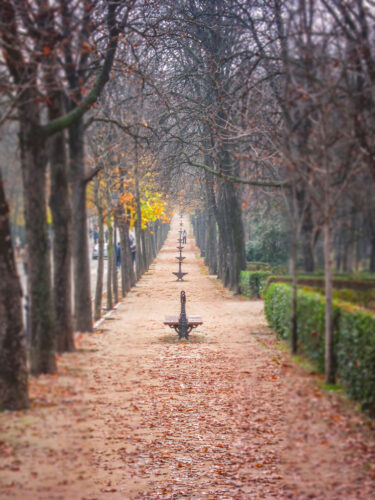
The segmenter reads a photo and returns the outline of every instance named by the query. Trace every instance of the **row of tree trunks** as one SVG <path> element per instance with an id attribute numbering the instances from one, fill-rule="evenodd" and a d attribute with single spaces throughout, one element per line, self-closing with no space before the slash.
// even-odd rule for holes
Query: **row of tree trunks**
<path id="1" fill-rule="evenodd" d="M 222 281 L 224 285 L 238 292 L 239 288 L 239 279 L 240 271 L 245 268 L 246 263 L 245 259 L 244 238 L 240 209 L 236 201 L 231 205 L 225 197 L 229 193 L 223 193 L 223 197 L 220 201 L 220 210 L 213 208 L 212 199 L 204 210 L 197 211 L 195 216 L 192 220 L 195 239 L 207 266 L 211 274 L 217 274 Z M 231 202 L 235 201 L 232 194 Z"/>
<path id="2" fill-rule="evenodd" d="M 121 257 L 120 262 L 121 296 L 125 297 L 138 280 L 138 273 L 135 272 L 130 245 L 130 227 L 126 215 L 121 214 L 121 209 L 117 209 L 115 217 L 115 223 L 119 232 L 120 253 Z M 146 272 L 164 243 L 169 231 L 169 224 L 163 223 L 157 221 L 150 224 L 148 228 L 143 231 L 143 238 L 139 240 L 146 243 L 136 252 L 140 254 L 136 261 L 136 266 L 138 261 L 146 263 L 139 274 L 139 278 Z M 107 287 L 107 310 L 113 309 L 114 303 L 118 303 L 118 275 L 116 250 L 113 224 L 109 215 L 107 221 L 108 233 L 108 248 L 107 252 L 108 258 Z M 97 284 L 95 304 L 95 320 L 99 319 L 101 315 L 103 272 L 104 245 L 103 230 L 103 218 L 99 216 L 101 210 L 98 210 L 99 240 L 98 269 Z M 96 202 L 97 207 L 100 207 L 100 203 Z"/>
<path id="3" fill-rule="evenodd" d="M 194 220 L 194 224 L 193 226 L 195 239 L 197 245 L 200 250 L 200 256 L 203 257 L 205 256 L 206 238 L 205 239 L 206 221 L 206 216 L 205 211 L 198 211 Z"/>
<path id="4" fill-rule="evenodd" d="M 74 39 L 69 20 L 70 14 L 64 3 L 61 13 L 64 17 L 65 53 L 55 44 L 61 42 L 60 25 L 55 24 L 55 15 L 48 5 L 37 5 L 29 13 L 35 22 L 32 31 L 28 30 L 30 18 L 25 13 L 23 3 L 4 0 L 0 4 L 1 29 L 0 34 L 5 64 L 3 94 L 17 96 L 14 106 L 19 124 L 19 142 L 23 185 L 24 211 L 28 252 L 28 272 L 30 347 L 30 370 L 33 375 L 56 372 L 56 350 L 73 350 L 70 302 L 70 210 L 68 196 L 65 148 L 62 130 L 69 127 L 72 190 L 75 273 L 75 300 L 77 328 L 82 331 L 92 331 L 86 219 L 86 182 L 84 169 L 83 126 L 82 117 L 96 101 L 109 77 L 117 46 L 118 30 L 116 19 L 116 5 L 112 2 L 108 3 L 107 22 L 109 35 L 103 65 L 92 89 L 87 91 L 86 98 L 74 99 L 75 112 L 66 113 L 59 95 L 51 94 L 51 87 L 56 91 L 54 71 L 62 81 L 65 69 L 73 92 L 82 87 L 84 76 L 81 70 L 71 77 L 74 72 L 74 59 L 87 63 L 88 56 L 74 58 L 67 44 Z M 26 360 L 20 299 L 20 286 L 15 267 L 2 181 L 0 185 L 0 273 L 0 409 L 20 409 L 28 406 Z M 47 189 L 46 180 L 48 153 L 48 137 L 59 134 L 50 141 L 51 177 L 52 195 L 50 201 L 54 227 L 54 301 L 52 290 L 50 252 L 47 219 Z M 90 34 L 89 22 L 84 22 L 77 49 L 80 56 Z M 59 62 L 65 60 L 66 66 L 56 70 L 54 56 L 59 51 Z M 49 48 L 41 59 L 40 47 Z M 49 122 L 44 125 L 48 109 Z M 47 89 L 49 95 L 42 99 Z M 92 11 L 90 5 L 85 13 Z M 29 50 L 24 50 L 25 43 Z"/>
<path id="5" fill-rule="evenodd" d="M 217 193 L 215 197 L 211 179 L 206 178 L 206 187 L 207 193 L 205 209 L 197 212 L 193 220 L 193 228 L 196 241 L 210 273 L 215 274 L 222 280 L 223 284 L 238 293 L 240 272 L 246 268 L 246 260 L 242 219 L 236 188 L 233 184 L 219 181 L 216 188 Z"/>
<path id="6" fill-rule="evenodd" d="M 99 195 L 99 184 L 100 182 L 99 177 L 95 177 L 94 194 L 94 202 L 97 210 L 98 232 L 98 259 L 97 276 L 95 296 L 94 311 L 94 318 L 96 321 L 100 319 L 101 315 L 101 309 L 103 290 L 104 262 L 104 224 L 103 207 Z"/>
<path id="7" fill-rule="evenodd" d="M 216 186 L 217 198 L 217 217 L 219 240 L 219 255 L 218 276 L 222 280 L 224 285 L 237 293 L 239 292 L 239 285 L 240 271 L 246 269 L 246 260 L 243 225 L 241 211 L 238 194 L 235 187 L 232 183 L 228 183 L 219 179 Z"/>
<path id="8" fill-rule="evenodd" d="M 348 214 L 344 213 L 341 216 L 345 223 L 338 224 L 334 227 L 333 240 L 333 250 L 335 258 L 335 271 L 340 272 L 353 273 L 351 272 L 367 269 L 371 272 L 375 272 L 375 210 L 372 206 L 367 209 L 367 216 L 365 217 L 361 214 L 356 214 L 353 212 Z M 364 239 L 362 235 L 368 233 L 368 238 Z"/>

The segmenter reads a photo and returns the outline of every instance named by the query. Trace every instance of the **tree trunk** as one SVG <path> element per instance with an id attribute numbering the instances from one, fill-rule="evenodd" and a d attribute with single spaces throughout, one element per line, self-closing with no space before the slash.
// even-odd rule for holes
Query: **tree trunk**
<path id="1" fill-rule="evenodd" d="M 370 242 L 370 273 L 375 273 L 375 239 L 372 239 Z"/>
<path id="2" fill-rule="evenodd" d="M 345 229 L 345 234 L 346 238 L 345 247 L 344 271 L 351 274 L 353 272 L 354 264 L 354 258 L 355 236 L 355 220 L 353 211 L 350 216 L 350 226 Z"/>
<path id="3" fill-rule="evenodd" d="M 341 228 L 339 228 L 338 231 L 336 246 L 336 272 L 340 272 L 342 263 L 342 243 Z"/>
<path id="4" fill-rule="evenodd" d="M 113 288 L 113 293 L 114 303 L 117 304 L 118 302 L 118 281 L 117 260 L 117 240 L 116 225 L 114 225 L 113 233 L 114 235 L 113 241 L 114 239 L 113 248 L 112 270 Z"/>
<path id="5" fill-rule="evenodd" d="M 308 233 L 302 226 L 302 234 L 303 262 L 304 271 L 308 273 L 313 273 L 315 269 L 315 265 L 314 254 L 312 243 L 312 236 L 309 229 Z"/>
<path id="6" fill-rule="evenodd" d="M 89 257 L 88 244 L 87 217 L 86 212 L 86 185 L 84 161 L 85 156 L 84 149 L 84 133 L 83 122 L 82 119 L 70 126 L 69 131 L 70 159 L 70 171 L 72 195 L 72 230 L 73 252 L 74 274 L 74 297 L 75 329 L 81 332 L 93 332 L 92 320 Z"/>
<path id="7" fill-rule="evenodd" d="M 214 183 L 213 176 L 206 172 L 205 175 L 205 180 L 207 205 L 207 231 L 206 238 L 207 260 L 207 265 L 208 265 L 210 274 L 216 275 L 218 271 L 218 254 L 217 231 L 217 210 L 215 196 L 213 186 L 214 188 Z M 211 167 L 211 159 L 209 155 L 205 155 L 205 160 Z"/>
<path id="8" fill-rule="evenodd" d="M 107 219 L 108 242 L 107 247 L 107 311 L 111 310 L 113 307 L 112 284 L 113 262 L 113 234 L 111 214 L 108 207 L 107 210 L 108 210 Z M 109 204 L 109 199 L 107 199 L 107 204 Z"/>
<path id="9" fill-rule="evenodd" d="M 147 252 L 146 241 L 146 232 L 145 230 L 141 230 L 141 243 L 142 249 L 141 253 L 142 259 L 142 274 L 148 270 Z"/>
<path id="10" fill-rule="evenodd" d="M 238 293 L 239 291 L 239 285 L 240 271 L 246 269 L 246 259 L 243 228 L 241 212 L 235 186 L 230 183 L 227 183 L 220 180 L 217 187 L 218 199 L 216 204 L 218 215 L 217 219 L 219 231 L 220 266 L 223 268 L 219 270 L 219 277 L 222 279 L 224 286 L 228 287 Z"/>
<path id="11" fill-rule="evenodd" d="M 54 306 L 56 322 L 56 346 L 58 352 L 74 351 L 74 345 L 71 294 L 72 290 L 71 277 L 71 212 L 68 181 L 67 164 L 64 132 L 60 132 L 49 138 L 50 146 L 51 193 L 49 202 L 52 214 L 53 228 L 53 276 Z M 56 94 L 51 97 L 51 104 L 49 108 L 49 119 L 52 120 L 63 115 L 64 109 L 61 95 Z"/>
<path id="12" fill-rule="evenodd" d="M 332 232 L 331 221 L 327 218 L 324 224 L 324 249 L 325 271 L 325 302 L 326 300 L 325 309 L 325 378 L 326 384 L 335 384 L 335 372 L 333 334 L 333 316 L 332 293 L 332 258 L 331 254 L 332 248 Z"/>
<path id="13" fill-rule="evenodd" d="M 18 109 L 20 120 L 20 140 L 21 158 L 24 192 L 24 201 L 26 228 L 26 237 L 28 245 L 28 257 L 30 305 L 30 336 L 31 340 L 30 361 L 31 373 L 37 375 L 41 373 L 53 373 L 57 370 L 55 355 L 55 326 L 51 285 L 50 250 L 49 245 L 46 206 L 46 145 L 39 126 L 39 113 L 36 94 L 31 88 L 30 92 L 25 91 L 22 101 Z"/>
<path id="14" fill-rule="evenodd" d="M 150 243 L 149 232 L 148 228 L 142 232 L 143 234 L 144 246 L 145 252 L 144 250 L 145 270 L 146 272 L 149 268 L 150 263 L 151 259 L 150 252 Z"/>
<path id="15" fill-rule="evenodd" d="M 371 273 L 375 273 L 375 207 L 371 206 L 366 217 L 366 224 L 368 228 L 369 236 L 370 250 L 370 254 L 369 269 Z"/>
<path id="16" fill-rule="evenodd" d="M 362 250 L 362 242 L 359 236 L 356 235 L 355 252 L 355 271 L 358 272 L 361 264 Z"/>
<path id="17" fill-rule="evenodd" d="M 141 237 L 142 231 L 142 215 L 140 193 L 139 189 L 138 168 L 138 147 L 136 143 L 135 162 L 134 176 L 135 178 L 135 186 L 136 204 L 137 218 L 135 224 L 136 250 L 136 277 L 138 281 L 144 272 L 145 268 L 144 263 L 144 259 L 143 255 L 144 245 L 142 249 L 142 244 L 143 242 Z"/>
<path id="18" fill-rule="evenodd" d="M 152 261 L 154 261 L 157 256 L 158 253 L 157 248 L 157 241 L 156 241 L 158 229 L 158 221 L 157 221 L 152 224 L 152 248 Z"/>
<path id="19" fill-rule="evenodd" d="M 237 193 L 237 189 L 233 184 L 229 183 L 230 197 L 229 196 L 230 204 L 230 215 L 233 237 L 233 260 L 234 264 L 230 287 L 233 290 L 237 293 L 239 293 L 239 289 L 240 273 L 242 270 L 246 270 L 246 256 L 243 225 L 241 207 L 239 201 L 239 193 Z"/>
<path id="20" fill-rule="evenodd" d="M 118 223 L 119 230 L 120 236 L 121 260 L 121 281 L 122 297 L 125 297 L 128 292 L 129 292 L 135 281 L 134 276 L 134 271 L 131 259 L 130 245 L 129 238 L 129 234 L 126 235 L 126 224 L 120 219 Z M 131 273 L 133 276 L 133 281 L 131 278 Z"/>
<path id="21" fill-rule="evenodd" d="M 303 263 L 304 271 L 310 273 L 314 272 L 315 267 L 314 254 L 313 242 L 314 226 L 313 220 L 311 203 L 306 202 L 306 193 L 302 190 L 298 190 L 297 197 L 298 206 L 299 212 L 302 217 L 302 224 L 301 228 L 300 235 L 302 242 L 303 259 Z"/>
<path id="22" fill-rule="evenodd" d="M 370 271 L 371 273 L 375 273 L 375 238 L 371 240 L 370 260 Z"/>
<path id="23" fill-rule="evenodd" d="M 94 190 L 95 204 L 97 208 L 98 226 L 98 257 L 97 276 L 95 296 L 94 315 L 94 320 L 99 320 L 101 316 L 102 303 L 103 287 L 104 261 L 104 237 L 103 210 L 100 199 L 99 194 L 99 186 L 100 182 L 99 177 L 96 177 Z"/>
<path id="24" fill-rule="evenodd" d="M 221 216 L 218 212 L 217 218 L 218 230 L 218 264 L 217 275 L 220 280 L 224 282 L 225 260 L 225 251 L 224 246 L 225 248 L 224 240 L 222 224 L 221 220 Z"/>
<path id="25" fill-rule="evenodd" d="M 136 269 L 136 281 L 139 281 L 143 273 L 142 266 L 143 259 L 141 253 L 141 238 L 139 226 L 137 220 L 134 229 L 135 229 L 136 251 L 136 257 L 135 261 Z"/>
<path id="26" fill-rule="evenodd" d="M 0 410 L 19 410 L 28 408 L 29 404 L 28 395 L 28 381 L 26 359 L 26 345 L 23 325 L 21 300 L 22 292 L 17 272 L 10 235 L 9 218 L 9 211 L 4 192 L 2 179 L 0 171 L 0 299 Z"/>
<path id="27" fill-rule="evenodd" d="M 199 234 L 200 248 L 201 252 L 200 253 L 201 257 L 205 258 L 206 252 L 206 239 L 205 237 L 207 228 L 206 225 L 206 215 L 205 210 L 202 210 L 199 215 Z"/>
<path id="28" fill-rule="evenodd" d="M 291 348 L 292 354 L 297 354 L 298 346 L 298 334 L 297 311 L 298 278 L 297 273 L 297 263 L 298 241 L 298 213 L 297 200 L 295 195 L 293 194 L 292 238 L 291 245 L 292 278 L 292 296 L 291 319 Z"/>
<path id="29" fill-rule="evenodd" d="M 217 270 L 217 251 L 216 244 L 217 246 L 216 229 L 216 222 L 214 216 L 210 210 L 206 210 L 206 223 L 205 246 L 205 263 L 209 270 L 209 273 L 212 275 L 216 274 Z"/>

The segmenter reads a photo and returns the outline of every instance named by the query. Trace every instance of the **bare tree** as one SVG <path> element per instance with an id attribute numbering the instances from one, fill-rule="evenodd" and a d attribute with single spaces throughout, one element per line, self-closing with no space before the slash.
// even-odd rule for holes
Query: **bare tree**
<path id="1" fill-rule="evenodd" d="M 108 41 L 105 58 L 97 78 L 88 94 L 74 110 L 43 125 L 42 118 L 41 90 L 38 85 L 43 54 L 48 53 L 55 47 L 51 47 L 52 40 L 49 34 L 52 7 L 46 2 L 36 7 L 36 12 L 29 10 L 32 6 L 11 1 L 4 1 L 0 8 L 0 30 L 1 42 L 9 75 L 8 85 L 16 95 L 16 106 L 20 128 L 21 163 L 23 176 L 27 238 L 29 249 L 29 271 L 31 306 L 31 371 L 36 374 L 43 372 L 52 372 L 56 370 L 55 352 L 55 324 L 52 304 L 50 263 L 45 200 L 46 194 L 45 175 L 47 163 L 46 139 L 50 136 L 59 132 L 77 121 L 90 109 L 107 81 L 114 57 L 118 39 L 118 28 L 116 20 L 116 5 L 108 2 Z M 39 25 L 36 30 L 31 21 L 31 14 L 38 19 Z"/>
<path id="2" fill-rule="evenodd" d="M 16 410 L 28 408 L 28 384 L 26 360 L 26 342 L 23 325 L 21 300 L 22 292 L 16 269 L 9 226 L 9 211 L 5 198 L 2 177 L 0 172 L 0 270 L 1 274 L 0 289 L 0 409 Z"/>

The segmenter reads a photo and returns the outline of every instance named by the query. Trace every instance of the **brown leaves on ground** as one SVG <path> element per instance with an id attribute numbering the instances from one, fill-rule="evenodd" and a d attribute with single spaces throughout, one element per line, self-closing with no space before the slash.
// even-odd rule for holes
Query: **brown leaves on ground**
<path id="1" fill-rule="evenodd" d="M 156 264 L 129 295 L 110 321 L 105 322 L 99 335 L 79 335 L 77 352 L 59 357 L 59 374 L 31 380 L 32 408 L 27 412 L 0 414 L 0 497 L 26 499 L 199 499 L 369 499 L 375 496 L 375 453 L 373 424 L 356 411 L 354 404 L 319 390 L 315 377 L 296 367 L 265 325 L 261 302 L 232 297 L 213 278 L 201 273 L 191 245 L 185 253 L 184 270 L 189 272 L 187 283 L 176 283 L 171 273 L 174 269 L 175 227 Z M 178 342 L 175 334 L 162 325 L 164 315 L 178 313 L 180 289 L 187 291 L 187 314 L 201 314 L 205 324 L 192 334 L 189 342 Z"/>

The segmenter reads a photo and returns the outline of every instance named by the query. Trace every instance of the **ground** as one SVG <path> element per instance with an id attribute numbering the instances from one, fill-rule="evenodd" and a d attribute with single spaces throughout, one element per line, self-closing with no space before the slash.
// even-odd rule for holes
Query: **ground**
<path id="1" fill-rule="evenodd" d="M 189 234 L 183 270 L 189 272 L 184 283 L 176 282 L 171 272 L 177 270 L 177 221 L 175 221 L 168 239 L 153 266 L 121 304 L 117 311 L 95 333 L 77 336 L 77 352 L 58 357 L 59 374 L 30 379 L 32 407 L 26 412 L 0 414 L 0 498 L 63 500 L 140 499 L 341 499 L 371 499 L 375 497 L 375 425 L 353 403 L 336 394 L 321 389 L 321 379 L 291 359 L 286 348 L 266 326 L 262 301 L 246 300 L 223 289 L 216 278 L 208 275 Z M 175 332 L 162 325 L 164 315 L 179 313 L 179 292 L 186 290 L 188 314 L 202 315 L 205 324 L 190 335 L 190 342 L 178 341 Z"/>

